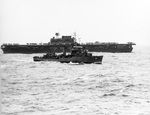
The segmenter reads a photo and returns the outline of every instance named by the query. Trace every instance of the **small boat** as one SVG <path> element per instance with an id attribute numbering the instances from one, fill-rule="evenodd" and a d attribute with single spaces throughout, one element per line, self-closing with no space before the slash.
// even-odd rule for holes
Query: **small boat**
<path id="1" fill-rule="evenodd" d="M 73 46 L 72 50 L 71 48 L 71 53 L 66 55 L 65 46 L 64 49 L 63 54 L 57 55 L 54 53 L 48 53 L 42 57 L 36 56 L 33 57 L 33 60 L 36 61 L 58 61 L 62 63 L 71 63 L 69 62 L 76 63 L 84 63 L 91 64 L 89 63 L 101 64 L 102 62 L 103 56 L 92 56 L 92 53 L 88 53 L 88 51 L 82 46 Z"/>

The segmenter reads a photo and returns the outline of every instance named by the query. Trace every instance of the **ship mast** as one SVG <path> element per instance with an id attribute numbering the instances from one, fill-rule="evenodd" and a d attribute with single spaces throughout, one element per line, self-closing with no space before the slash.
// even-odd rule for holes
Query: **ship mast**
<path id="1" fill-rule="evenodd" d="M 60 34 L 58 32 L 56 33 L 55 34 L 56 38 L 58 38 Z"/>
<path id="2" fill-rule="evenodd" d="M 75 39 L 75 42 L 77 42 L 77 35 L 75 31 L 73 34 L 73 35 Z M 80 42 L 80 38 L 78 38 L 79 44 Z"/>

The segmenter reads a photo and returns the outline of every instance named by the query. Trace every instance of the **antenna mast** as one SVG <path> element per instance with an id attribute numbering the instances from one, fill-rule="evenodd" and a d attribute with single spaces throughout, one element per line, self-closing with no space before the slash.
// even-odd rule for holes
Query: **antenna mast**
<path id="1" fill-rule="evenodd" d="M 56 38 L 58 38 L 60 34 L 58 32 L 56 33 L 55 34 Z"/>

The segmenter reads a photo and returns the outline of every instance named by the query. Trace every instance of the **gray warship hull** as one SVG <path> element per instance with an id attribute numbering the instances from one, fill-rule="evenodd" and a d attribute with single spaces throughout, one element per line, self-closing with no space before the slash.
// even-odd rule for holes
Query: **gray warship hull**
<path id="1" fill-rule="evenodd" d="M 34 43 L 27 43 L 27 45 L 11 44 L 5 44 L 1 45 L 1 49 L 2 49 L 4 54 L 9 53 L 23 53 L 27 54 L 34 53 L 45 53 L 53 51 L 58 52 L 58 53 L 63 51 L 61 50 L 65 47 L 67 52 L 69 52 L 72 47 L 78 44 L 79 45 L 84 47 L 90 52 L 132 52 L 133 48 L 132 45 L 136 45 L 134 43 L 130 42 L 122 44 L 112 42 L 108 42 L 102 43 L 99 42 L 80 44 L 76 42 L 76 38 L 71 36 L 63 36 L 59 38 L 59 34 L 57 33 L 56 32 L 56 37 L 51 38 L 49 43 L 38 43 L 40 44 Z"/>
<path id="2" fill-rule="evenodd" d="M 64 46 L 65 48 L 66 46 L 66 51 L 69 52 L 72 46 L 73 45 L 2 45 L 1 48 L 2 49 L 4 54 L 11 53 L 22 53 L 26 54 L 37 53 L 45 53 L 53 51 L 58 52 L 56 53 L 62 52 Z M 80 45 L 84 47 L 90 52 L 114 52 L 112 53 L 121 52 L 132 52 L 133 49 L 132 44 L 106 44 L 90 45 L 82 44 Z"/>

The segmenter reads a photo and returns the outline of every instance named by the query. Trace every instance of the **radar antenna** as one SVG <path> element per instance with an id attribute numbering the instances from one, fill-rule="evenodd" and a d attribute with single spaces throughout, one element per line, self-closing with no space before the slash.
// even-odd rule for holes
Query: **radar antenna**
<path id="1" fill-rule="evenodd" d="M 55 34 L 56 38 L 58 38 L 60 34 L 58 32 L 56 33 Z"/>
<path id="2" fill-rule="evenodd" d="M 76 43 L 78 39 L 79 44 L 81 42 L 81 38 L 79 38 L 79 36 L 77 40 L 77 35 L 75 31 L 73 34 L 73 35 L 75 39 L 75 41 Z"/>

